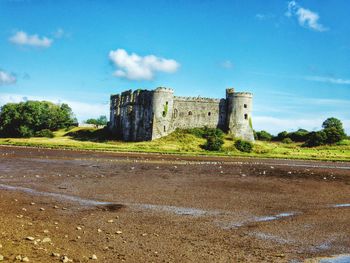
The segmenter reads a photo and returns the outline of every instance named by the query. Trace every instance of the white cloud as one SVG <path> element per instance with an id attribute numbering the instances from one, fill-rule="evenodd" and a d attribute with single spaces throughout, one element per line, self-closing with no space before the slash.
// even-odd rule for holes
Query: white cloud
<path id="1" fill-rule="evenodd" d="M 18 45 L 27 46 L 40 47 L 47 48 L 51 46 L 53 42 L 53 40 L 44 36 L 42 37 L 41 37 L 36 34 L 32 35 L 28 35 L 26 32 L 22 31 L 17 31 L 14 35 L 9 38 L 9 41 L 13 43 Z"/>
<path id="2" fill-rule="evenodd" d="M 325 82 L 334 84 L 349 85 L 350 85 L 350 80 L 348 79 L 334 78 L 330 77 L 314 76 L 306 76 L 305 79 L 308 80 L 321 82 Z"/>
<path id="3" fill-rule="evenodd" d="M 87 103 L 81 102 L 62 99 L 45 97 L 37 96 L 29 96 L 17 94 L 8 94 L 0 93 L 0 106 L 9 103 L 17 103 L 29 100 L 50 101 L 54 103 L 67 103 L 72 109 L 75 115 L 80 122 L 89 118 L 95 118 L 105 114 L 109 118 L 109 103 Z"/>
<path id="4" fill-rule="evenodd" d="M 233 63 L 229 60 L 227 60 L 223 62 L 222 61 L 221 66 L 226 69 L 230 69 L 233 68 Z"/>
<path id="5" fill-rule="evenodd" d="M 253 126 L 255 130 L 265 130 L 271 133 L 276 134 L 284 130 L 289 131 L 294 131 L 299 128 L 303 128 L 311 131 L 313 130 L 317 130 L 321 129 L 321 124 L 322 126 L 323 121 L 329 117 L 324 116 L 323 118 L 319 117 L 320 118 L 291 119 L 283 118 L 279 118 L 268 116 L 257 116 L 253 118 Z M 341 119 L 344 127 L 348 134 L 350 131 L 350 120 Z"/>
<path id="6" fill-rule="evenodd" d="M 16 83 L 17 80 L 15 76 L 12 74 L 0 70 L 0 86 L 3 85 L 8 85 Z"/>
<path id="7" fill-rule="evenodd" d="M 116 65 L 117 69 L 113 74 L 114 76 L 122 78 L 126 78 L 130 80 L 149 80 L 153 79 L 156 72 L 175 73 L 181 64 L 172 59 L 168 59 L 162 58 L 152 55 L 148 55 L 143 57 L 133 53 L 130 55 L 123 49 L 117 49 L 117 50 L 109 52 L 109 59 Z"/>
<path id="8" fill-rule="evenodd" d="M 295 1 L 291 1 L 289 2 L 288 3 L 288 9 L 285 15 L 288 17 L 296 16 L 300 25 L 304 27 L 312 29 L 321 32 L 329 30 L 321 24 L 319 22 L 319 16 L 317 13 L 310 10 L 302 7 Z"/>

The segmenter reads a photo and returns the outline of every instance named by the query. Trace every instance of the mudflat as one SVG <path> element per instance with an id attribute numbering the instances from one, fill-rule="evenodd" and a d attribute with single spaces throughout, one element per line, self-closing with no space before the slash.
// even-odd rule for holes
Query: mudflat
<path id="1" fill-rule="evenodd" d="M 0 253 L 6 262 L 27 258 L 31 262 L 186 262 L 298 262 L 319 257 L 350 253 L 350 163 L 216 157 L 197 157 L 136 153 L 111 153 L 12 147 L 0 147 Z"/>

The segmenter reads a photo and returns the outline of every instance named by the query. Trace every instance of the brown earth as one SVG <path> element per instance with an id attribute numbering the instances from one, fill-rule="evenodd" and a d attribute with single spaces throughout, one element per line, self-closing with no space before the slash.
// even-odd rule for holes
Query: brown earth
<path id="1" fill-rule="evenodd" d="M 307 258 L 346 253 L 350 253 L 350 205 L 331 207 L 337 204 L 350 204 L 350 163 L 259 159 L 195 157 L 150 154 L 107 153 L 8 147 L 0 147 L 0 245 L 0 254 L 4 256 L 6 261 L 13 262 L 16 256 L 28 257 L 31 262 L 60 262 L 63 254 L 75 262 L 248 262 L 301 262 Z M 96 254 L 97 260 L 88 259 Z M 31 236 L 35 240 L 26 240 Z M 55 257 L 52 253 L 61 254 Z"/>

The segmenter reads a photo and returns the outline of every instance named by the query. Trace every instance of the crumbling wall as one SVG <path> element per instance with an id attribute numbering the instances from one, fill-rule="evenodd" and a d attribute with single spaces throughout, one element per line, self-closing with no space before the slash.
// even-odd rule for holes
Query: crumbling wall
<path id="1" fill-rule="evenodd" d="M 225 99 L 198 98 L 188 97 L 174 97 L 174 102 L 172 116 L 172 124 L 171 129 L 172 131 L 178 128 L 182 129 L 189 128 L 202 127 L 206 126 L 212 128 L 217 128 L 225 129 L 226 117 L 226 103 Z"/>
<path id="2" fill-rule="evenodd" d="M 152 104 L 153 92 L 146 90 L 136 90 L 133 92 L 129 90 L 122 93 L 111 97 L 111 110 L 113 110 L 110 123 L 110 129 L 114 134 L 123 140 L 128 141 L 136 141 L 151 140 L 152 136 L 152 123 L 153 119 Z"/>

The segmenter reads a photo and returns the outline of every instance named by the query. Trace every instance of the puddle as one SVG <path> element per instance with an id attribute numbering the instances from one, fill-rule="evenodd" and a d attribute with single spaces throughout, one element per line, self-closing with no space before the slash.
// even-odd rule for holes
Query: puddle
<path id="1" fill-rule="evenodd" d="M 348 255 L 340 255 L 327 258 L 323 258 L 318 261 L 320 263 L 349 263 L 350 261 L 350 254 L 346 254 Z"/>
<path id="2" fill-rule="evenodd" d="M 283 218 L 290 217 L 301 213 L 293 212 L 283 212 L 285 213 L 281 213 L 274 215 L 265 216 L 255 217 L 251 217 L 246 219 L 242 221 L 221 222 L 217 222 L 216 225 L 217 225 L 223 229 L 227 230 L 241 227 L 250 223 L 261 222 L 266 222 L 270 221 L 279 220 Z"/>
<path id="3" fill-rule="evenodd" d="M 275 215 L 269 216 L 257 217 L 253 220 L 251 221 L 256 222 L 261 222 L 277 220 L 285 217 L 288 217 L 296 215 L 296 213 L 294 212 L 284 212 L 286 213 L 282 213 Z"/>
<path id="4" fill-rule="evenodd" d="M 89 206 L 101 206 L 116 205 L 110 202 L 96 201 L 97 200 L 86 199 L 75 196 L 68 195 L 56 193 L 38 191 L 30 188 L 0 184 L 0 189 L 15 191 L 18 191 L 34 195 L 42 196 L 51 197 L 58 199 L 63 200 L 79 203 L 80 205 Z"/>
<path id="5" fill-rule="evenodd" d="M 218 215 L 222 213 L 218 211 L 212 211 L 204 210 L 193 208 L 182 207 L 172 206 L 162 205 L 142 204 L 135 204 L 134 206 L 137 208 L 142 209 L 158 211 L 173 213 L 179 215 L 185 215 L 197 217 L 203 216 L 214 215 Z"/>
<path id="6" fill-rule="evenodd" d="M 332 205 L 330 206 L 336 208 L 345 207 L 350 207 L 350 203 L 346 203 L 342 204 L 338 204 Z"/>

